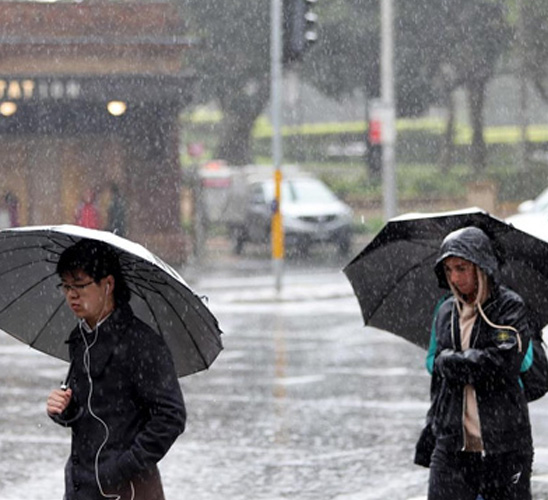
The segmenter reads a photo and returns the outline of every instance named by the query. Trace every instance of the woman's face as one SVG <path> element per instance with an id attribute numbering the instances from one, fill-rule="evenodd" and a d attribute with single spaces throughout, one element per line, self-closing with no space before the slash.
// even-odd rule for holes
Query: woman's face
<path id="1" fill-rule="evenodd" d="M 474 302 L 478 288 L 478 282 L 476 268 L 475 264 L 459 257 L 448 257 L 443 262 L 446 277 L 449 283 L 456 288 L 461 295 L 465 296 L 468 302 Z"/>

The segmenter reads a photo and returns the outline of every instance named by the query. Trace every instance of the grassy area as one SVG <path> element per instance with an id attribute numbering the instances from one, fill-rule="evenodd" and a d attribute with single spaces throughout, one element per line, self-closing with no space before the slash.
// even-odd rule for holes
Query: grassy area
<path id="1" fill-rule="evenodd" d="M 471 185 L 485 183 L 493 184 L 496 195 L 496 203 L 503 216 L 513 212 L 518 202 L 536 197 L 548 184 L 548 166 L 540 163 L 528 165 L 527 170 L 520 171 L 515 165 L 490 165 L 482 176 L 478 176 L 471 167 L 463 164 L 456 165 L 447 172 L 441 172 L 437 164 L 398 164 L 397 172 L 398 203 L 403 206 L 407 203 L 413 207 L 408 211 L 433 211 L 457 208 L 467 201 Z M 379 205 L 382 201 L 382 187 L 379 180 L 370 179 L 364 166 L 358 168 L 332 164 L 304 165 L 305 169 L 312 171 L 321 178 L 337 193 L 340 198 L 359 208 L 355 210 L 356 216 L 354 228 L 357 233 L 376 234 L 384 224 L 384 220 L 378 209 L 367 210 L 360 207 Z"/>
<path id="2" fill-rule="evenodd" d="M 450 172 L 442 175 L 437 165 L 429 164 L 407 164 L 398 166 L 396 171 L 398 195 L 399 199 L 429 199 L 452 198 L 466 196 L 466 185 L 473 180 L 474 176 L 470 168 L 464 165 L 455 166 Z M 365 198 L 379 198 L 382 194 L 382 187 L 380 179 L 371 179 L 364 165 L 354 166 L 330 164 L 316 164 L 314 165 L 302 165 L 305 170 L 311 171 L 321 178 L 342 198 L 361 196 Z"/>
<path id="3" fill-rule="evenodd" d="M 532 163 L 523 171 L 519 170 L 515 164 L 490 164 L 484 174 L 480 176 L 470 166 L 463 164 L 456 165 L 446 172 L 441 172 L 438 164 L 410 164 L 398 164 L 396 169 L 398 196 L 400 200 L 461 198 L 466 196 L 469 184 L 475 182 L 493 182 L 497 189 L 498 197 L 500 202 L 519 201 L 536 197 L 548 184 L 548 164 Z M 304 164 L 303 168 L 314 173 L 321 178 L 342 198 L 360 196 L 366 199 L 378 198 L 382 196 L 382 188 L 380 179 L 371 179 L 364 164 L 347 164 L 323 163 L 321 164 Z"/>

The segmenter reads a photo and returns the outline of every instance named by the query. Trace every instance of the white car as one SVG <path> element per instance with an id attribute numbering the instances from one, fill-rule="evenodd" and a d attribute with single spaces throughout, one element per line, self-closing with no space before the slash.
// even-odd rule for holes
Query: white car
<path id="1" fill-rule="evenodd" d="M 320 243 L 334 243 L 342 254 L 347 254 L 351 248 L 353 214 L 350 207 L 337 198 L 333 192 L 320 180 L 312 177 L 284 178 L 281 187 L 281 209 L 285 243 L 290 248 L 305 253 L 310 245 Z M 269 179 L 249 183 L 244 219 L 241 224 L 233 225 L 232 230 L 236 252 L 240 253 L 245 242 L 264 243 L 270 240 L 272 209 L 274 197 L 274 181 Z"/>
<path id="2" fill-rule="evenodd" d="M 202 183 L 202 198 L 207 219 L 210 223 L 223 225 L 228 228 L 235 252 L 239 254 L 248 243 L 270 243 L 273 210 L 275 201 L 274 188 L 274 171 L 271 165 L 226 166 L 223 162 L 215 162 L 201 169 L 200 176 Z M 338 198 L 321 180 L 293 165 L 282 165 L 283 177 L 281 188 L 281 210 L 285 244 L 289 254 L 305 254 L 311 245 L 333 243 L 341 254 L 348 254 L 352 246 L 353 214 L 352 209 Z"/>
<path id="3" fill-rule="evenodd" d="M 531 234 L 537 237 L 548 241 L 548 187 L 537 197 L 533 200 L 528 200 L 521 203 L 518 207 L 518 213 L 507 218 L 506 221 L 515 227 Z"/>

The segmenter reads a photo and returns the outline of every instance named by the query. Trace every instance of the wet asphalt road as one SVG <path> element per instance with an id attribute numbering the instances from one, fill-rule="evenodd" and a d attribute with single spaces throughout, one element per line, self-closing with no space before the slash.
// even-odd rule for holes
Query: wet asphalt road
<path id="1" fill-rule="evenodd" d="M 189 414 L 187 430 L 160 464 L 168 500 L 262 499 L 405 500 L 424 498 L 428 471 L 412 464 L 413 449 L 427 409 L 429 380 L 423 368 L 424 352 L 392 335 L 363 327 L 356 300 L 340 270 L 344 261 L 317 256 L 305 262 L 288 263 L 281 296 L 274 293 L 268 262 L 259 254 L 245 261 L 215 258 L 202 263 L 203 268 L 189 268 L 183 271 L 197 292 L 205 294 L 224 331 L 224 350 L 210 370 L 181 380 Z M 0 367 L 2 410 L 0 417 L 0 497 L 4 500 L 27 499 L 48 500 L 62 497 L 63 467 L 69 448 L 69 432 L 50 422 L 44 411 L 47 392 L 64 378 L 66 365 L 22 345 L 0 333 Z M 537 452 L 534 487 L 536 499 L 548 499 L 548 426 L 548 397 L 531 406 Z"/>

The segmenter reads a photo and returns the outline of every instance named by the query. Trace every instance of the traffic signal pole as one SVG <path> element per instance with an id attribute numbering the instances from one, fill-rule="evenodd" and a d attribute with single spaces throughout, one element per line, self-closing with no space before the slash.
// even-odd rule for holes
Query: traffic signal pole
<path id="1" fill-rule="evenodd" d="M 281 188 L 282 174 L 281 167 L 283 154 L 281 129 L 282 125 L 281 111 L 282 97 L 282 0 L 271 0 L 271 117 L 273 130 L 272 139 L 272 151 L 274 171 L 275 195 L 272 210 L 271 240 L 273 269 L 275 277 L 275 289 L 280 294 L 282 287 L 283 266 L 284 260 L 284 248 L 283 227 L 281 209 Z"/>
<path id="2" fill-rule="evenodd" d="M 283 64 L 290 64 L 301 60 L 303 55 L 316 40 L 317 36 L 314 27 L 318 16 L 310 9 L 318 0 L 271 0 L 271 101 L 271 118 L 273 130 L 272 139 L 272 152 L 274 171 L 275 194 L 272 206 L 271 238 L 273 267 L 275 276 L 275 285 L 277 293 L 281 292 L 284 257 L 284 240 L 283 223 L 281 209 L 282 195 L 281 191 L 282 179 L 282 162 L 283 154 L 281 129 L 282 125 L 282 76 Z"/>

